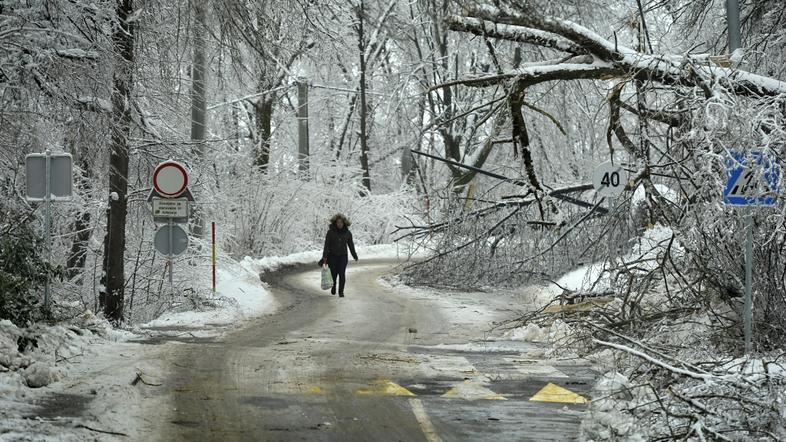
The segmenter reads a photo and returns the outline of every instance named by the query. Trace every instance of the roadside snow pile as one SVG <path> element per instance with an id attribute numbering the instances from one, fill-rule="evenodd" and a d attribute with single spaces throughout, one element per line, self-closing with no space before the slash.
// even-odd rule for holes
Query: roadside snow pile
<path id="1" fill-rule="evenodd" d="M 248 270 L 243 264 L 229 259 L 221 262 L 216 272 L 216 293 L 217 297 L 214 308 L 197 311 L 193 310 L 167 313 L 151 321 L 141 325 L 141 329 L 178 327 L 187 328 L 223 327 L 237 324 L 240 321 L 272 311 L 275 307 L 275 301 L 270 293 L 265 289 L 265 285 L 259 278 L 259 274 Z"/>
<path id="2" fill-rule="evenodd" d="M 562 276 L 557 282 L 561 287 L 570 291 L 588 293 L 604 292 L 610 289 L 610 283 L 609 274 L 606 270 L 606 262 L 599 262 L 576 269 Z M 555 291 L 561 293 L 561 288 Z"/>
<path id="3" fill-rule="evenodd" d="M 167 313 L 156 319 L 140 326 L 142 329 L 179 327 L 188 328 L 203 328 L 207 326 L 225 326 L 234 325 L 239 321 L 273 311 L 275 307 L 275 301 L 272 295 L 266 290 L 265 285 L 259 278 L 259 274 L 249 270 L 244 264 L 231 260 L 222 261 L 217 271 L 217 308 L 199 311 L 186 311 Z"/>
<path id="4" fill-rule="evenodd" d="M 568 324 L 561 320 L 557 318 L 552 324 L 548 331 L 548 338 L 550 342 L 560 345 L 564 345 L 568 339 L 572 337 L 572 329 Z"/>
<path id="5" fill-rule="evenodd" d="M 85 348 L 97 342 L 109 340 L 123 340 L 128 337 L 129 333 L 113 331 L 109 323 L 96 317 L 89 311 L 69 324 L 51 326 L 35 325 L 22 329 L 7 320 L 0 320 L 0 396 L 14 396 L 20 385 L 36 388 L 42 387 L 58 381 L 66 375 L 69 360 L 85 354 Z"/>
<path id="6" fill-rule="evenodd" d="M 546 357 L 551 358 L 577 358 L 579 357 L 575 350 L 575 339 L 574 332 L 571 326 L 562 320 L 558 319 L 547 326 L 541 327 L 532 322 L 523 327 L 518 327 L 507 331 L 503 336 L 503 338 L 516 341 L 547 344 L 548 346 L 542 350 L 542 354 Z"/>
<path id="7" fill-rule="evenodd" d="M 168 363 L 161 346 L 143 345 L 128 341 L 139 336 L 124 331 L 114 330 L 109 323 L 88 311 L 75 319 L 55 325 L 34 324 L 28 327 L 18 327 L 6 320 L 0 321 L 0 441 L 63 441 L 108 440 L 147 440 L 139 434 L 149 422 L 147 414 L 165 408 L 167 398 L 159 387 Z"/>
<path id="8" fill-rule="evenodd" d="M 544 342 L 548 340 L 549 330 L 540 327 L 534 323 L 530 323 L 525 326 L 513 329 L 506 333 L 505 337 L 506 337 L 512 340 L 517 340 L 527 342 Z"/>
<path id="9" fill-rule="evenodd" d="M 582 439 L 588 442 L 613 440 L 642 441 L 648 440 L 642 433 L 638 423 L 635 418 L 626 412 L 626 410 L 645 403 L 654 399 L 644 388 L 631 388 L 632 384 L 626 376 L 616 372 L 603 374 L 593 388 L 590 406 L 591 419 L 585 419 L 582 423 L 581 429 Z"/>

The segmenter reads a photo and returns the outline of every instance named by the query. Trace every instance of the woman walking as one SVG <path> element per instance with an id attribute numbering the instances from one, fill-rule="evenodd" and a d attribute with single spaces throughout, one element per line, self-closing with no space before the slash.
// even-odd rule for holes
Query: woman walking
<path id="1" fill-rule="evenodd" d="M 330 226 L 326 235 L 322 259 L 320 265 L 327 263 L 330 269 L 333 279 L 333 285 L 331 289 L 331 294 L 336 295 L 336 283 L 338 277 L 338 289 L 339 297 L 344 297 L 345 280 L 346 278 L 345 274 L 348 261 L 347 247 L 348 247 L 354 260 L 358 260 L 351 233 L 348 228 L 351 223 L 343 214 L 335 214 L 330 221 Z"/>

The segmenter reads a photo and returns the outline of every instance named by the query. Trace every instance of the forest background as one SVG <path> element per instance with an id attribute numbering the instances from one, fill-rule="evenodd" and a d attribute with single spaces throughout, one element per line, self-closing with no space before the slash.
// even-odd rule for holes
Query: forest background
<path id="1" fill-rule="evenodd" d="M 740 356 L 744 216 L 721 202 L 729 151 L 760 150 L 782 162 L 784 154 L 786 5 L 776 0 L 741 1 L 742 50 L 728 53 L 725 2 L 714 0 L 517 1 L 513 0 L 291 0 L 155 1 L 8 0 L 0 3 L 0 316 L 22 325 L 45 318 L 69 318 L 88 310 L 101 312 L 117 326 L 145 322 L 166 312 L 219 302 L 210 292 L 208 224 L 217 223 L 223 260 L 319 249 L 329 215 L 340 210 L 351 217 L 357 242 L 371 244 L 402 240 L 429 249 L 430 257 L 404 271 L 408 283 L 469 288 L 500 288 L 551 282 L 565 272 L 590 263 L 586 284 L 579 288 L 564 287 L 563 297 L 613 295 L 613 309 L 599 315 L 560 318 L 588 332 L 573 334 L 578 350 L 615 345 L 651 355 L 683 350 L 699 343 L 642 344 L 648 333 L 686 322 L 700 322 L 717 355 Z M 782 205 L 750 211 L 755 225 L 754 348 L 776 362 L 786 336 L 786 231 Z M 176 263 L 175 291 L 165 290 L 165 262 L 152 248 L 153 224 L 147 199 L 154 165 L 171 158 L 189 166 L 196 203 L 191 247 Z M 76 167 L 75 198 L 54 206 L 54 240 L 49 261 L 41 235 L 42 207 L 24 199 L 24 157 L 47 150 L 72 153 Z M 731 381 L 726 400 L 679 392 L 671 399 L 700 416 L 712 414 L 704 399 L 756 408 L 754 415 L 783 419 L 783 411 Z M 643 369 L 659 389 L 670 386 L 658 370 L 697 380 L 725 367 L 716 357 L 704 367 L 693 354 L 650 360 Z M 593 167 L 610 159 L 630 172 L 629 191 L 612 201 L 597 197 L 590 184 Z M 298 113 L 306 91 L 308 97 L 309 157 L 298 155 Z M 41 289 L 47 272 L 56 277 L 51 310 L 41 309 Z M 697 417 L 666 413 L 679 431 L 693 431 Z M 521 318 L 522 323 L 552 323 L 554 318 L 539 312 Z M 765 419 L 745 427 L 775 434 Z M 492 178 L 466 166 L 483 169 L 506 179 Z M 725 430 L 713 423 L 708 426 L 722 439 Z M 782 399 L 783 391 L 756 384 Z"/>

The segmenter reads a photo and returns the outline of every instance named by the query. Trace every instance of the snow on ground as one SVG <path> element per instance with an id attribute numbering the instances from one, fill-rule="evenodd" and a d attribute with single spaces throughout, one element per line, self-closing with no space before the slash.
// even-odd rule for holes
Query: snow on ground
<path id="1" fill-rule="evenodd" d="M 139 427 L 143 414 L 141 398 L 150 394 L 146 389 L 153 388 L 142 382 L 134 382 L 140 372 L 147 383 L 152 384 L 163 375 L 163 363 L 158 354 L 160 348 L 127 342 L 134 334 L 113 328 L 105 321 L 88 312 L 74 320 L 53 326 L 37 325 L 21 329 L 6 321 L 0 321 L 0 441 L 50 440 L 67 441 L 100 440 L 114 440 L 120 437 L 133 436 Z"/>
<path id="2" fill-rule="evenodd" d="M 158 318 L 140 326 L 141 329 L 169 328 L 175 327 L 200 329 L 231 326 L 239 324 L 243 320 L 274 311 L 276 306 L 274 298 L 266 289 L 264 284 L 259 280 L 259 274 L 249 270 L 244 266 L 234 261 L 223 261 L 217 271 L 216 294 L 226 301 L 221 307 L 212 310 L 202 311 L 188 311 L 165 314 Z"/>
<path id="3" fill-rule="evenodd" d="M 139 325 L 131 331 L 114 329 L 104 320 L 88 312 L 69 322 L 53 326 L 37 325 L 22 330 L 8 321 L 0 321 L 0 441 L 27 441 L 140 440 L 141 434 L 150 434 L 147 414 L 165 405 L 157 386 L 167 375 L 169 349 L 174 343 L 149 345 L 133 341 L 147 337 L 170 336 L 169 329 L 195 337 L 215 337 L 253 317 L 274 312 L 276 301 L 260 279 L 260 272 L 273 271 L 286 265 L 315 263 L 322 254 L 319 250 L 280 257 L 246 258 L 240 263 L 230 260 L 223 260 L 217 273 L 217 296 L 225 301 L 216 309 L 205 311 L 189 311 L 166 314 L 146 324 Z M 412 255 L 406 246 L 380 245 L 357 248 L 361 260 L 402 258 Z"/>
<path id="4" fill-rule="evenodd" d="M 658 264 L 657 259 L 670 247 L 670 253 L 675 257 L 680 255 L 683 251 L 680 245 L 676 240 L 670 245 L 673 234 L 672 229 L 659 225 L 646 230 L 642 236 L 636 240 L 627 254 L 618 259 L 614 266 L 633 263 L 632 271 L 646 271 L 656 268 Z M 601 261 L 580 267 L 565 274 L 556 281 L 558 285 L 550 285 L 543 294 L 551 299 L 563 293 L 563 288 L 574 292 L 586 293 L 603 293 L 612 290 L 608 262 Z"/>
<path id="5" fill-rule="evenodd" d="M 217 272 L 217 295 L 225 302 L 218 308 L 205 311 L 192 311 L 169 313 L 140 326 L 142 330 L 171 329 L 183 334 L 187 328 L 189 335 L 201 337 L 211 336 L 242 324 L 247 319 L 274 312 L 277 306 L 275 300 L 268 290 L 266 284 L 260 280 L 260 274 L 271 272 L 290 265 L 315 264 L 321 257 L 321 250 L 314 250 L 283 256 L 275 256 L 256 258 L 246 256 L 240 262 L 225 260 L 220 263 Z M 386 244 L 358 247 L 357 252 L 361 262 L 374 259 L 392 259 L 408 257 L 413 251 L 406 245 Z"/>
<path id="6" fill-rule="evenodd" d="M 401 295 L 417 299 L 427 300 L 438 304 L 441 311 L 445 311 L 450 317 L 451 322 L 457 324 L 487 324 L 489 331 L 499 322 L 508 318 L 519 305 L 517 299 L 509 299 L 516 294 L 504 292 L 466 292 L 420 287 L 415 287 L 404 284 L 397 276 L 380 278 L 379 282 L 382 286 L 390 289 Z M 502 302 L 498 302 L 501 298 L 505 298 Z"/>
<path id="7" fill-rule="evenodd" d="M 241 260 L 240 265 L 248 271 L 257 274 L 271 272 L 287 266 L 305 264 L 316 264 L 322 257 L 322 250 L 313 250 L 284 256 L 274 256 L 258 258 L 246 257 Z M 365 246 L 357 246 L 356 251 L 359 258 L 359 262 L 375 259 L 404 259 L 413 255 L 420 254 L 409 244 L 404 243 L 400 244 L 396 244 L 388 244 Z"/>
<path id="8" fill-rule="evenodd" d="M 522 328 L 506 329 L 505 323 L 521 313 L 539 309 L 545 304 L 540 286 L 517 291 L 497 290 L 486 292 L 468 292 L 409 286 L 400 281 L 398 277 L 385 277 L 380 280 L 381 285 L 395 290 L 398 294 L 437 303 L 441 311 L 445 311 L 452 326 L 450 336 L 445 338 L 445 342 L 433 347 L 448 350 L 474 352 L 501 352 L 520 351 L 524 356 L 541 359 L 576 359 L 575 353 L 567 352 L 554 352 L 551 345 L 565 339 L 570 334 L 570 327 L 562 321 L 557 321 L 549 328 L 541 328 L 534 324 Z M 466 335 L 466 331 L 477 329 L 479 326 L 487 331 L 483 339 L 477 341 L 476 334 Z"/>

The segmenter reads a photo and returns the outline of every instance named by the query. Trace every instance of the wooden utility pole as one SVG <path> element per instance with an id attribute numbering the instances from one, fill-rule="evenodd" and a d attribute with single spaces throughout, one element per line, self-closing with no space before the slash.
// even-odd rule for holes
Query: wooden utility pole
<path id="1" fill-rule="evenodd" d="M 368 112 L 366 94 L 366 45 L 364 31 L 364 2 L 361 0 L 357 9 L 358 21 L 358 46 L 360 58 L 360 133 L 361 153 L 360 158 L 363 177 L 362 185 L 366 188 L 368 194 L 371 192 L 371 185 L 368 156 L 367 122 Z"/>
<path id="2" fill-rule="evenodd" d="M 297 114 L 298 124 L 298 153 L 299 171 L 303 179 L 308 179 L 309 173 L 309 149 L 308 92 L 308 84 L 304 78 L 299 78 L 297 83 L 298 99 L 298 110 Z"/>

